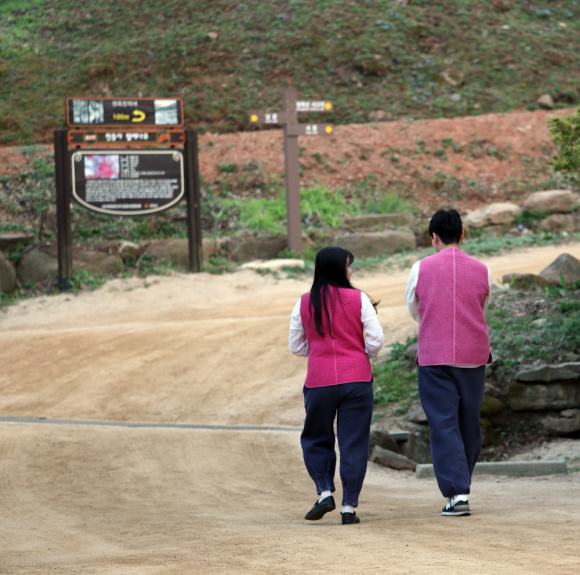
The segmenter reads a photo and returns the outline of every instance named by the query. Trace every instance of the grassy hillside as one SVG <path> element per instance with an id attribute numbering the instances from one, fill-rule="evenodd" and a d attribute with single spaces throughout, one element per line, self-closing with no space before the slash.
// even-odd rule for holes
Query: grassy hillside
<path id="1" fill-rule="evenodd" d="M 415 0 L 408 2 L 389 0 L 242 0 L 133 0 L 81 3 L 70 0 L 0 0 L 0 143 L 9 144 L 49 141 L 53 129 L 63 125 L 63 98 L 74 95 L 132 96 L 139 95 L 180 96 L 185 100 L 187 124 L 218 132 L 246 129 L 249 109 L 261 108 L 279 109 L 280 89 L 294 84 L 302 97 L 331 98 L 336 104 L 335 113 L 324 118 L 335 123 L 365 122 L 374 110 L 386 111 L 387 117 L 439 117 L 509 111 L 516 108 L 535 108 L 538 95 L 549 91 L 560 106 L 568 106 L 580 102 L 578 79 L 580 72 L 580 6 L 577 0 L 529 1 L 501 0 Z"/>

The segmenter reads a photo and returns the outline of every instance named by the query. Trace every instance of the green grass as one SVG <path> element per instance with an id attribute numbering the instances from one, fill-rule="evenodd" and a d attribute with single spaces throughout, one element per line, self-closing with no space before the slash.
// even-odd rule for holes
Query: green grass
<path id="1" fill-rule="evenodd" d="M 499 359 L 502 369 L 509 370 L 521 363 L 532 363 L 538 360 L 547 363 L 560 363 L 564 353 L 580 354 L 580 282 L 564 287 L 547 286 L 540 290 L 523 290 L 513 289 L 492 295 L 486 319 L 490 330 L 491 346 L 495 356 Z M 547 321 L 539 328 L 530 325 L 533 320 L 541 318 Z"/>
<path id="2" fill-rule="evenodd" d="M 407 401 L 418 398 L 417 382 L 418 371 L 412 360 L 408 360 L 403 357 L 404 352 L 409 345 L 417 341 L 416 337 L 407 339 L 406 344 L 393 343 L 389 356 L 385 361 L 374 361 L 372 365 L 374 382 L 375 406 L 380 407 L 395 404 L 399 404 L 394 413 L 400 415 L 406 412 Z"/>
<path id="3" fill-rule="evenodd" d="M 204 131 L 233 131 L 247 128 L 251 109 L 279 110 L 282 87 L 293 84 L 302 98 L 328 98 L 336 104 L 333 112 L 324 115 L 324 121 L 340 124 L 367 121 L 370 111 L 384 110 L 394 118 L 425 118 L 503 112 L 522 107 L 534 110 L 540 91 L 549 88 L 558 106 L 568 106 L 580 100 L 576 78 L 580 61 L 580 5 L 564 0 L 538 0 L 532 3 L 470 0 L 432 2 L 420 0 L 404 5 L 387 0 L 352 2 L 348 0 L 295 0 L 285 3 L 251 0 L 241 3 L 237 0 L 133 0 L 84 4 L 67 0 L 4 0 L 0 5 L 0 139 L 3 144 L 31 143 L 50 140 L 51 130 L 64 124 L 63 101 L 66 96 L 137 96 L 183 96 L 188 126 L 198 126 Z M 460 84 L 452 87 L 444 78 L 444 72 Z M 452 92 L 462 95 L 459 103 L 448 100 Z M 305 114 L 304 121 L 314 121 L 320 117 Z M 210 40 L 208 32 L 218 33 L 217 41 Z"/>

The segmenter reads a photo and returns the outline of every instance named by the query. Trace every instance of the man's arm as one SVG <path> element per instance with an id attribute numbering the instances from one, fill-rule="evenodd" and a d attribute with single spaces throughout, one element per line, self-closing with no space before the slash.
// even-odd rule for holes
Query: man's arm
<path id="1" fill-rule="evenodd" d="M 418 280 L 420 262 L 417 262 L 412 266 L 407 284 L 405 295 L 407 306 L 411 315 L 415 321 L 420 322 L 420 316 L 418 310 L 418 298 L 416 294 L 416 288 Z"/>
<path id="2" fill-rule="evenodd" d="M 488 295 L 485 300 L 484 303 L 484 315 L 487 311 L 491 294 L 492 278 L 491 271 L 489 267 L 488 268 L 488 273 L 489 291 Z"/>

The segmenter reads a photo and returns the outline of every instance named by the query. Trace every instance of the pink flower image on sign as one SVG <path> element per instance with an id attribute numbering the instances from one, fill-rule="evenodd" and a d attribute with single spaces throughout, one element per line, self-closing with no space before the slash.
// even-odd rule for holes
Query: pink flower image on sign
<path id="1" fill-rule="evenodd" d="M 119 155 L 106 154 L 108 155 L 88 155 L 84 157 L 84 170 L 86 179 L 118 179 L 120 175 L 119 159 Z"/>

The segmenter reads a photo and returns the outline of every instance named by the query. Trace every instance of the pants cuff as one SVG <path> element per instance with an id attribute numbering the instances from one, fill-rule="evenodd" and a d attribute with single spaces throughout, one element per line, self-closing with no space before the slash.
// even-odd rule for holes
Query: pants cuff
<path id="1" fill-rule="evenodd" d="M 333 482 L 333 481 L 327 479 L 327 480 L 318 481 L 317 484 L 317 491 L 319 495 L 323 492 L 321 491 L 330 490 L 331 492 L 335 492 L 335 486 Z"/>

